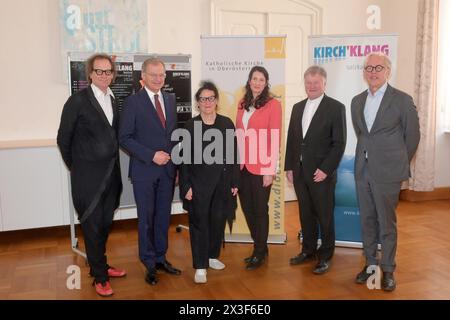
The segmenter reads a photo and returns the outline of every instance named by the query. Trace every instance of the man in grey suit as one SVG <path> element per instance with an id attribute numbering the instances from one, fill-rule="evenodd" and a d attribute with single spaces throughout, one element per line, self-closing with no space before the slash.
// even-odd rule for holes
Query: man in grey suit
<path id="1" fill-rule="evenodd" d="M 388 82 L 391 71 L 391 63 L 388 57 L 380 53 L 372 53 L 366 57 L 363 74 L 369 88 L 353 98 L 351 105 L 352 120 L 357 139 L 357 143 L 355 155 L 355 177 L 361 218 L 364 253 L 366 260 L 366 265 L 356 278 L 356 283 L 364 284 L 371 275 L 368 271 L 368 265 L 378 265 L 377 254 L 377 244 L 381 242 L 381 257 L 380 266 L 383 273 L 382 284 L 382 289 L 386 291 L 393 291 L 397 285 L 393 274 L 396 266 L 395 259 L 397 243 L 396 207 L 398 203 L 401 183 L 409 178 L 409 164 L 417 148 L 420 137 L 418 115 L 411 96 L 390 86 Z"/>

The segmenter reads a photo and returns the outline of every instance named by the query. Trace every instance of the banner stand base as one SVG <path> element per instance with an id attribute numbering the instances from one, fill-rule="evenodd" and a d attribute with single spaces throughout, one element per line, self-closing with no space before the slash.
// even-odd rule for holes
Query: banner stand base
<path id="1" fill-rule="evenodd" d="M 232 233 L 234 234 L 225 234 L 225 242 L 238 243 L 253 243 L 253 241 L 250 235 L 248 234 L 238 234 Z M 286 244 L 287 238 L 286 232 L 282 234 L 278 235 L 269 235 L 268 237 L 268 241 L 266 241 L 270 244 Z"/>
<path id="2" fill-rule="evenodd" d="M 363 246 L 362 242 L 343 241 L 337 240 L 336 240 L 335 243 L 336 246 L 339 247 L 356 248 L 363 248 Z"/>

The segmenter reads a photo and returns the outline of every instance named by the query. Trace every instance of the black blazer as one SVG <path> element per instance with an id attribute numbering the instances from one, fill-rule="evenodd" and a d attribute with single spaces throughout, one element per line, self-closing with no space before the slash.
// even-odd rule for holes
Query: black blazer
<path id="1" fill-rule="evenodd" d="M 119 147 L 117 135 L 118 129 L 118 110 L 114 99 L 112 99 L 113 115 L 113 125 L 110 125 L 90 86 L 70 96 L 64 105 L 57 137 L 57 143 L 64 161 L 70 171 L 73 203 L 81 221 L 85 220 L 96 206 L 107 186 L 111 183 L 122 185 L 121 180 L 119 160 Z M 120 200 L 120 191 L 116 200 L 116 209 Z"/>
<path id="2" fill-rule="evenodd" d="M 183 151 L 190 148 L 190 163 L 183 163 L 180 167 L 180 177 L 179 181 L 180 189 L 180 196 L 183 201 L 184 207 L 188 212 L 190 203 L 185 198 L 186 193 L 188 192 L 189 188 L 193 188 L 193 193 L 198 196 L 207 195 L 221 183 L 225 191 L 224 198 L 231 211 L 237 207 L 236 198 L 231 195 L 231 188 L 239 187 L 239 181 L 240 171 L 238 161 L 238 154 L 236 138 L 234 134 L 235 128 L 231 120 L 227 117 L 217 114 L 214 125 L 208 126 L 204 125 L 200 115 L 188 120 L 185 125 L 185 129 L 189 132 L 190 141 L 183 141 L 182 144 Z M 195 158 L 194 141 L 202 141 L 202 137 L 196 136 L 197 131 L 193 130 L 196 123 L 202 127 L 203 136 L 206 130 L 212 128 L 218 130 L 224 138 L 223 143 L 220 147 L 223 147 L 223 160 L 219 163 L 208 164 L 204 162 L 200 154 L 196 154 L 198 158 L 202 159 L 201 163 L 194 163 Z M 228 144 L 230 156 L 226 157 L 226 131 L 231 129 L 233 142 Z M 213 142 L 205 140 L 202 144 L 201 153 L 203 154 L 205 148 Z"/>
<path id="3" fill-rule="evenodd" d="M 300 169 L 300 156 L 302 159 L 302 165 L 307 174 L 312 179 L 314 173 L 318 168 L 327 174 L 329 177 L 334 176 L 342 156 L 345 150 L 346 140 L 346 123 L 345 106 L 338 101 L 326 95 L 325 94 L 317 110 L 312 119 L 305 138 L 303 138 L 302 123 L 302 117 L 306 105 L 307 99 L 304 100 L 294 105 L 291 116 L 288 132 L 285 161 L 285 171 L 292 170 L 295 172 Z"/>

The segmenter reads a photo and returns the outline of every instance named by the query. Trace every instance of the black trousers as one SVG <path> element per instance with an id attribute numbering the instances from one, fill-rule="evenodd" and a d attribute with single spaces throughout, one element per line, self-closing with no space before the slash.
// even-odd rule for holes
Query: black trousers
<path id="1" fill-rule="evenodd" d="M 268 251 L 267 240 L 268 239 L 269 227 L 268 203 L 272 186 L 263 187 L 263 175 L 255 175 L 251 173 L 245 167 L 241 172 L 241 187 L 239 191 L 239 196 L 242 209 L 254 243 L 253 256 L 259 258 L 263 258 Z"/>
<path id="2" fill-rule="evenodd" d="M 302 252 L 306 254 L 317 254 L 319 260 L 325 261 L 331 259 L 334 253 L 335 247 L 334 205 L 335 201 L 334 196 L 336 181 L 336 176 L 329 176 L 323 181 L 318 183 L 314 182 L 312 176 L 308 177 L 301 165 L 299 170 L 294 176 L 294 186 L 297 197 L 299 201 L 300 212 L 299 213 L 303 237 Z M 319 228 L 320 227 L 321 246 L 317 250 L 317 245 L 319 234 Z"/>
<path id="3" fill-rule="evenodd" d="M 189 224 L 190 238 L 193 262 L 194 269 L 205 269 L 209 267 L 209 259 L 215 259 L 219 257 L 224 237 L 224 232 L 226 221 L 225 203 L 227 198 L 226 192 L 231 192 L 231 189 L 227 189 L 224 183 L 221 180 L 214 188 L 206 188 L 202 190 L 193 190 L 193 198 L 190 203 L 189 214 Z"/>
<path id="4" fill-rule="evenodd" d="M 81 225 L 84 237 L 85 248 L 91 276 L 94 277 L 96 282 L 104 282 L 109 280 L 107 270 L 109 267 L 107 263 L 106 250 L 106 244 L 112 223 L 118 194 L 120 191 L 120 180 L 112 179 L 101 197 L 97 206 L 92 213 Z"/>

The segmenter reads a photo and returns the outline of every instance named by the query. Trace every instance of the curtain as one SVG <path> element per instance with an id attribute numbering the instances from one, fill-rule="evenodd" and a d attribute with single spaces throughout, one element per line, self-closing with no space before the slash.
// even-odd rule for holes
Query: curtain
<path id="1" fill-rule="evenodd" d="M 439 0 L 419 0 L 417 34 L 416 68 L 414 97 L 418 111 L 419 117 L 421 136 L 417 152 L 411 163 L 411 177 L 409 180 L 409 189 L 416 191 L 432 191 L 434 188 L 435 166 L 436 122 L 437 61 L 438 39 L 438 32 Z"/>

